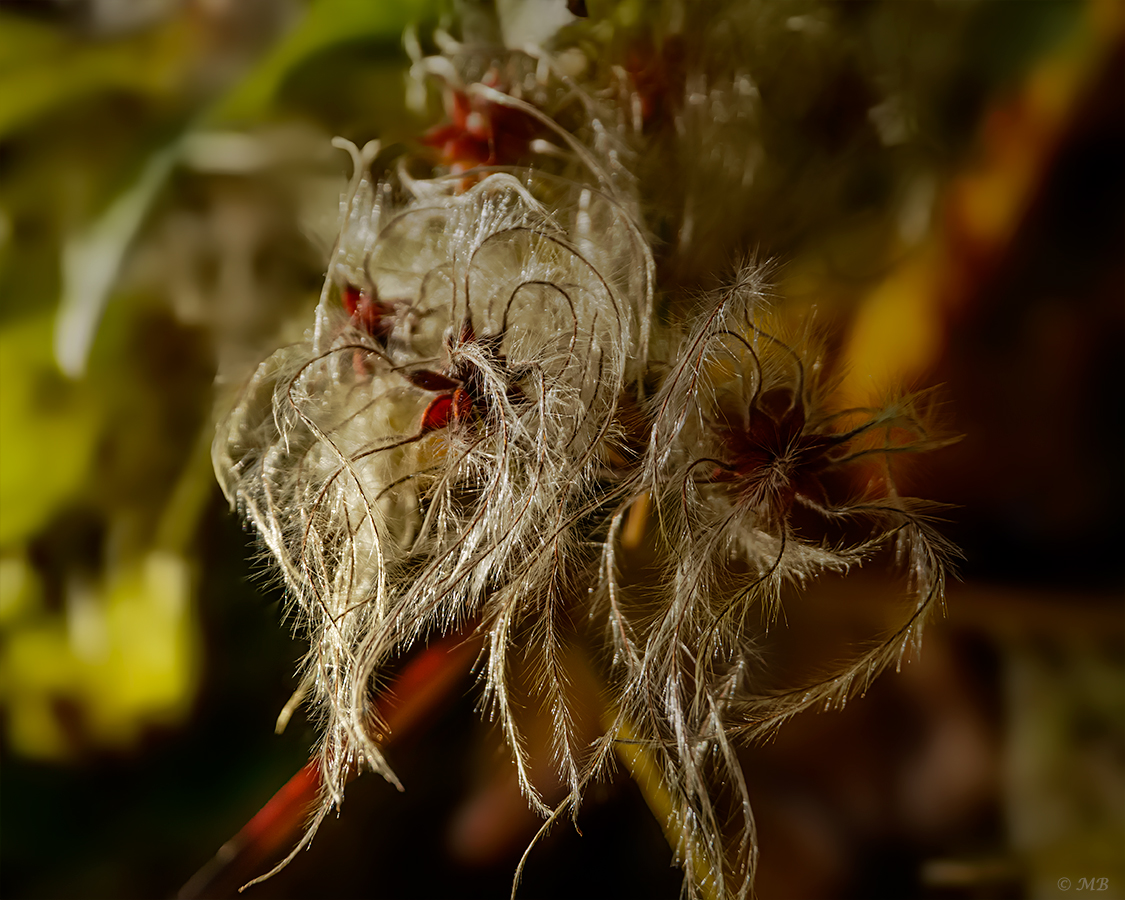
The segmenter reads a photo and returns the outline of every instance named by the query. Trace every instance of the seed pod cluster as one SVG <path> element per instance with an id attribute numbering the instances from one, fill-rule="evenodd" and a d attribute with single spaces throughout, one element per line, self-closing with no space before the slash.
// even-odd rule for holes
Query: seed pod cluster
<path id="1" fill-rule="evenodd" d="M 451 120 L 426 138 L 439 159 L 421 176 L 424 155 L 387 163 L 376 144 L 350 150 L 354 171 L 321 298 L 305 342 L 280 349 L 259 367 L 216 437 L 214 466 L 227 496 L 252 525 L 279 569 L 310 641 L 303 692 L 322 718 L 323 805 L 305 840 L 342 796 L 348 776 L 364 766 L 396 780 L 382 752 L 371 699 L 390 663 L 434 635 L 472 630 L 483 637 L 479 670 L 487 704 L 506 736 L 524 793 L 549 822 L 578 809 L 586 787 L 606 770 L 620 741 L 632 741 L 655 761 L 670 797 L 677 853 L 690 895 L 748 896 L 757 842 L 734 740 L 764 735 L 796 711 L 845 699 L 918 639 L 927 614 L 942 598 L 946 548 L 917 502 L 898 495 L 892 460 L 939 444 L 918 401 L 904 396 L 878 408 L 837 408 L 827 352 L 813 334 L 788 334 L 768 306 L 762 266 L 743 265 L 727 287 L 692 304 L 656 279 L 662 252 L 629 162 L 660 92 L 621 68 L 597 88 L 581 89 L 552 55 L 509 52 L 481 58 L 458 45 L 416 67 L 440 84 Z M 793 693 L 766 695 L 753 683 L 755 641 L 778 616 L 783 589 L 861 565 L 891 546 L 906 571 L 909 608 L 902 630 L 831 677 Z M 536 782 L 520 716 L 526 707 L 543 708 L 552 720 L 554 765 L 566 799 L 548 804 Z M 645 540 L 660 577 L 641 589 L 621 575 L 622 530 L 648 508 Z M 603 673 L 610 698 L 594 737 L 574 695 L 574 648 Z M 686 244 L 664 248 L 681 278 Z M 747 93 L 728 77 L 724 104 Z"/>

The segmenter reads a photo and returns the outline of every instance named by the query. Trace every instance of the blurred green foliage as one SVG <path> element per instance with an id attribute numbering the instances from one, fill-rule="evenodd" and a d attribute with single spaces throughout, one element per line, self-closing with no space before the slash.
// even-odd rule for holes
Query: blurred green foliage
<path id="1" fill-rule="evenodd" d="M 88 21 L 84 29 L 47 7 L 41 17 L 0 12 L 0 480 L 0 697 L 9 750 L 28 757 L 75 758 L 98 747 L 124 748 L 135 744 L 149 726 L 177 723 L 193 708 L 202 662 L 195 551 L 200 518 L 215 494 L 209 462 L 212 386 L 224 340 L 236 342 L 210 307 L 193 316 L 176 307 L 177 285 L 160 228 L 171 210 L 205 208 L 211 196 L 238 193 L 263 172 L 199 171 L 186 156 L 192 138 L 235 127 L 248 130 L 292 117 L 310 96 L 346 96 L 353 105 L 336 113 L 366 131 L 403 117 L 404 28 L 435 17 L 432 1 L 373 4 L 363 0 L 318 0 L 302 7 L 266 2 L 247 10 L 198 4 L 169 5 L 157 19 L 140 24 Z M 357 52 L 377 62 L 362 86 L 389 99 L 365 110 L 367 96 L 346 90 L 350 73 L 338 70 L 317 81 L 314 61 L 340 54 L 354 65 Z M 307 294 L 318 274 L 312 253 L 290 292 Z M 242 259 L 251 279 L 271 260 Z M 237 241 L 240 222 L 223 235 Z M 288 153 L 305 166 L 300 149 Z"/>

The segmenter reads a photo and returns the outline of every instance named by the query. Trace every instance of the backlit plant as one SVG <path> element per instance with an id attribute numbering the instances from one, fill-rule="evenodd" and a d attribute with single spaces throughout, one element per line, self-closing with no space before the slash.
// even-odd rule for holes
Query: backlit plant
<path id="1" fill-rule="evenodd" d="M 578 812 L 584 793 L 626 742 L 654 762 L 670 804 L 669 830 L 692 896 L 748 896 L 757 846 L 735 740 L 762 736 L 799 710 L 841 702 L 903 656 L 942 597 L 947 548 L 918 502 L 899 495 L 895 475 L 898 457 L 941 445 L 920 399 L 902 395 L 863 409 L 838 404 L 833 360 L 820 335 L 789 327 L 768 300 L 763 267 L 748 263 L 718 292 L 687 294 L 681 286 L 692 225 L 688 208 L 675 246 L 654 238 L 671 213 L 650 209 L 663 186 L 640 179 L 647 118 L 674 104 L 673 69 L 663 84 L 635 65 L 598 68 L 582 41 L 534 52 L 487 50 L 446 39 L 444 55 L 417 60 L 417 76 L 437 81 L 451 119 L 421 142 L 437 151 L 401 155 L 347 145 L 354 171 L 320 301 L 304 342 L 280 349 L 260 366 L 217 435 L 213 459 L 223 490 L 256 530 L 283 577 L 310 643 L 301 691 L 323 720 L 320 758 L 324 795 L 304 846 L 358 769 L 369 768 L 398 783 L 383 754 L 373 699 L 389 666 L 419 642 L 447 633 L 477 633 L 485 704 L 502 728 L 527 799 L 550 823 Z M 865 564 L 887 547 L 904 569 L 909 608 L 902 629 L 826 679 L 793 692 L 771 693 L 755 684 L 756 642 L 778 618 L 784 591 Z M 530 706 L 553 720 L 553 762 L 566 797 L 549 803 L 536 781 L 524 725 Z M 754 118 L 750 82 L 737 71 L 711 83 L 711 106 L 733 128 Z M 595 737 L 575 695 L 577 664 L 600 671 L 609 697 Z M 640 540 L 661 570 L 658 586 L 634 584 L 620 562 Z M 696 147 L 701 133 L 684 125 L 682 152 Z M 682 86 L 692 104 L 700 86 L 690 78 Z"/>

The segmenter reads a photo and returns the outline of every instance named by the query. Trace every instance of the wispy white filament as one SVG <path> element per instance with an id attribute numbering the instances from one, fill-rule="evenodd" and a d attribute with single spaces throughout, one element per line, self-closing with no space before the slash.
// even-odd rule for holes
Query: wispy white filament
<path id="1" fill-rule="evenodd" d="M 767 734 L 800 709 L 842 702 L 917 641 L 928 613 L 943 596 L 946 547 L 919 504 L 897 493 L 893 458 L 938 446 L 916 399 L 900 398 L 871 409 L 836 409 L 824 350 L 810 335 L 786 335 L 765 307 L 762 269 L 748 264 L 688 327 L 655 321 L 653 255 L 624 158 L 623 121 L 643 125 L 635 92 L 616 114 L 557 75 L 542 54 L 517 65 L 506 89 L 463 76 L 467 63 L 444 58 L 417 63 L 479 111 L 522 115 L 541 132 L 526 148 L 543 166 L 488 166 L 431 178 L 413 176 L 409 160 L 391 174 L 372 175 L 380 147 L 348 148 L 356 171 L 342 207 L 341 231 L 307 341 L 279 350 L 260 366 L 216 438 L 213 460 L 224 491 L 255 528 L 279 567 L 310 641 L 303 689 L 322 717 L 323 804 L 304 845 L 357 768 L 368 767 L 398 784 L 381 752 L 370 700 L 390 662 L 430 635 L 474 628 L 484 637 L 480 671 L 485 698 L 511 749 L 522 790 L 549 825 L 577 809 L 587 785 L 606 768 L 616 742 L 628 740 L 655 762 L 670 803 L 676 854 L 692 896 L 748 897 L 757 853 L 754 823 L 734 741 Z M 754 683 L 757 641 L 778 619 L 783 590 L 864 564 L 890 546 L 906 573 L 907 612 L 899 632 L 824 681 L 767 696 Z M 611 685 L 602 735 L 592 740 L 583 727 L 568 654 L 589 621 L 606 636 L 603 672 Z M 567 794 L 553 809 L 536 786 L 519 713 L 530 702 L 552 717 L 554 766 Z M 626 522 L 649 504 L 660 583 L 641 590 L 618 575 Z M 551 97 L 579 123 L 564 128 L 543 108 Z M 677 253 L 692 249 L 685 221 Z"/>

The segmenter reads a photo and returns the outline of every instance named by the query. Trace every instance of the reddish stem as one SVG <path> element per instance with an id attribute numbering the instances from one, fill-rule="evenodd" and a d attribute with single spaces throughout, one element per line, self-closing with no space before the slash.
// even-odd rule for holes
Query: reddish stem
<path id="1" fill-rule="evenodd" d="M 178 894 L 179 900 L 232 894 L 237 886 L 247 881 L 265 866 L 262 862 L 294 843 L 307 823 L 309 810 L 318 801 L 321 785 L 319 762 L 312 759 L 290 779 L 235 836 L 224 844 L 212 859 L 187 882 Z M 439 639 L 421 651 L 409 662 L 389 688 L 380 695 L 376 705 L 378 719 L 386 724 L 388 733 L 382 737 L 384 746 L 390 746 L 417 731 L 435 714 L 454 688 L 461 683 L 480 647 L 479 637 L 456 634 Z"/>

